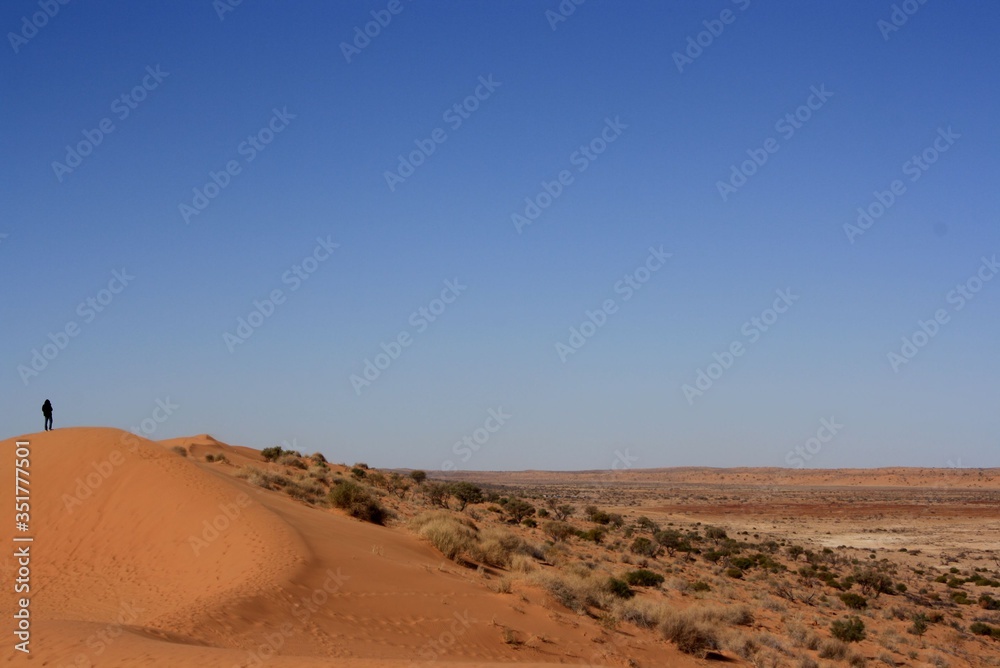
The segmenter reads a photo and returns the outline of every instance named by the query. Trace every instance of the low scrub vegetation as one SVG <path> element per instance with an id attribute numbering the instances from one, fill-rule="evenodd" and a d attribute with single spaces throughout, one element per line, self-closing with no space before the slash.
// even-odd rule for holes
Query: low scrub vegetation
<path id="1" fill-rule="evenodd" d="M 433 511 L 423 513 L 411 520 L 410 525 L 419 535 L 426 539 L 448 559 L 457 560 L 464 559 L 495 567 L 512 568 L 525 572 L 533 569 L 534 564 L 530 561 L 537 551 L 514 533 L 502 527 L 491 527 L 481 531 L 473 521 L 462 515 L 446 511 Z"/>
<path id="2" fill-rule="evenodd" d="M 352 481 L 344 480 L 332 488 L 329 493 L 329 501 L 333 506 L 346 510 L 352 517 L 375 524 L 383 525 L 387 517 L 387 512 L 375 497 L 370 490 Z"/>
<path id="3" fill-rule="evenodd" d="M 663 575 L 646 569 L 637 569 L 639 570 L 630 571 L 624 574 L 624 581 L 633 586 L 652 587 L 658 586 L 663 583 L 665 579 Z"/>

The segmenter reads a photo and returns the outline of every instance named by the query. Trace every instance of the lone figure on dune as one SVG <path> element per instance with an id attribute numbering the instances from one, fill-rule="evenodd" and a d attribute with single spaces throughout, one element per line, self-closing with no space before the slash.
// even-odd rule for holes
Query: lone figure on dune
<path id="1" fill-rule="evenodd" d="M 45 420 L 45 431 L 52 430 L 52 420 L 53 408 L 51 403 L 47 398 L 42 406 L 42 410 Z"/>

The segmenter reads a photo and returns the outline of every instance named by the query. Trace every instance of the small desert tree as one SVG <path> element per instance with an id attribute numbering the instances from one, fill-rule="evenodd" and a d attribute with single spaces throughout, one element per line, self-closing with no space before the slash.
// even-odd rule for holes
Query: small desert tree
<path id="1" fill-rule="evenodd" d="M 459 511 L 464 510 L 467 505 L 471 503 L 479 503 L 483 501 L 483 497 L 481 488 L 469 482 L 461 481 L 448 485 L 448 492 L 460 503 Z"/>
<path id="2" fill-rule="evenodd" d="M 543 529 L 555 542 L 563 541 L 576 533 L 571 525 L 565 522 L 557 521 L 550 521 L 543 524 Z"/>
<path id="3" fill-rule="evenodd" d="M 680 551 L 685 552 L 691 550 L 691 546 L 687 539 L 678 531 L 673 529 L 669 529 L 657 532 L 654 536 L 658 544 L 664 548 L 670 556 L 674 556 L 675 552 Z"/>
<path id="4" fill-rule="evenodd" d="M 509 500 L 502 506 L 514 523 L 521 523 L 524 519 L 537 513 L 535 507 L 529 503 L 519 498 L 514 497 Z"/>
<path id="5" fill-rule="evenodd" d="M 267 461 L 271 462 L 277 460 L 284 452 L 280 446 L 271 446 L 273 447 L 264 448 L 261 452 L 262 457 Z"/>
<path id="6" fill-rule="evenodd" d="M 831 634 L 839 640 L 846 642 L 857 642 L 863 640 L 866 636 L 865 626 L 862 620 L 856 616 L 850 616 L 845 619 L 839 620 L 835 620 L 831 625 Z"/>
<path id="7" fill-rule="evenodd" d="M 657 544 L 644 536 L 640 536 L 633 541 L 630 547 L 630 551 L 641 556 L 650 557 L 655 557 L 658 548 Z"/>
<path id="8" fill-rule="evenodd" d="M 430 483 L 422 486 L 422 490 L 429 503 L 433 506 L 438 506 L 443 508 L 447 508 L 448 489 L 446 485 L 442 483 Z"/>
<path id="9" fill-rule="evenodd" d="M 553 510 L 558 520 L 565 521 L 574 514 L 575 510 L 574 506 L 567 504 L 563 504 L 558 506 Z"/>

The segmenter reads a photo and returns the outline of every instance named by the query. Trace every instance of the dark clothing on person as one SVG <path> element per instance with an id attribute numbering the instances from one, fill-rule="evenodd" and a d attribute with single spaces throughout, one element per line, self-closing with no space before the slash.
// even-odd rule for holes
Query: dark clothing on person
<path id="1" fill-rule="evenodd" d="M 52 417 L 53 409 L 51 404 L 49 400 L 46 400 L 43 405 L 42 410 L 43 414 L 45 418 L 45 431 L 52 430 Z"/>

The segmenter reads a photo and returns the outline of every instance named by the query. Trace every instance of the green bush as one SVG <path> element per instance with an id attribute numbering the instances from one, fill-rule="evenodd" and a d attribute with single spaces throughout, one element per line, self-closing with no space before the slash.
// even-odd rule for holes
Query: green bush
<path id="1" fill-rule="evenodd" d="M 712 590 L 709 584 L 703 581 L 696 581 L 690 585 L 691 590 L 695 592 L 706 592 Z"/>
<path id="2" fill-rule="evenodd" d="M 536 513 L 536 508 L 528 502 L 518 498 L 510 498 L 505 504 L 501 499 L 501 505 L 510 517 L 513 523 L 521 523 L 524 519 L 533 515 Z"/>
<path id="3" fill-rule="evenodd" d="M 1000 628 L 991 626 L 982 622 L 975 622 L 970 627 L 971 632 L 977 635 L 989 636 L 1000 641 Z"/>
<path id="4" fill-rule="evenodd" d="M 980 607 L 989 610 L 1000 610 L 1000 600 L 994 599 L 989 593 L 982 593 L 977 602 Z"/>
<path id="5" fill-rule="evenodd" d="M 590 505 L 585 508 L 585 513 L 589 521 L 603 525 L 612 525 L 616 527 L 621 527 L 624 523 L 624 519 L 620 514 L 614 513 L 609 513 L 600 510 L 595 506 Z"/>
<path id="6" fill-rule="evenodd" d="M 624 579 L 629 585 L 649 587 L 661 585 L 664 581 L 664 576 L 647 569 L 637 569 L 639 570 L 630 571 L 624 574 Z"/>
<path id="7" fill-rule="evenodd" d="M 267 461 L 276 461 L 283 453 L 283 449 L 279 446 L 271 446 L 273 447 L 264 448 L 261 452 L 262 457 Z"/>
<path id="8" fill-rule="evenodd" d="M 692 548 L 688 539 L 683 536 L 679 531 L 672 529 L 668 529 L 656 533 L 654 537 L 659 544 L 667 551 L 668 555 L 673 556 L 675 552 L 690 552 Z"/>
<path id="9" fill-rule="evenodd" d="M 574 529 L 569 523 L 558 521 L 548 521 L 543 524 L 543 531 L 555 541 L 564 541 L 576 533 Z"/>
<path id="10" fill-rule="evenodd" d="M 919 636 L 922 636 L 927 630 L 929 625 L 929 621 L 926 615 L 922 613 L 912 615 L 912 625 L 907 629 L 908 633 Z"/>
<path id="11" fill-rule="evenodd" d="M 419 485 L 423 483 L 427 479 L 427 475 L 425 471 L 419 470 L 414 470 L 410 472 L 410 478 Z"/>
<path id="12" fill-rule="evenodd" d="M 464 510 L 468 504 L 473 504 L 480 503 L 484 500 L 481 487 L 469 482 L 462 481 L 448 484 L 448 493 L 456 499 L 459 503 L 459 510 Z"/>
<path id="13" fill-rule="evenodd" d="M 329 496 L 330 504 L 345 510 L 353 517 L 375 524 L 383 525 L 386 518 L 387 512 L 369 491 L 361 486 L 351 481 L 344 480 L 330 490 Z"/>
<path id="14" fill-rule="evenodd" d="M 634 591 L 630 588 L 628 583 L 623 580 L 611 577 L 606 584 L 608 592 L 619 598 L 626 599 L 632 598 L 634 595 Z"/>
<path id="15" fill-rule="evenodd" d="M 735 567 L 730 567 L 725 570 L 725 573 L 728 577 L 736 579 L 741 579 L 743 576 L 743 572 L 741 568 Z"/>
<path id="16" fill-rule="evenodd" d="M 727 534 L 725 530 L 719 527 L 707 526 L 705 529 L 705 535 L 706 539 L 711 540 L 718 541 L 727 538 Z"/>
<path id="17" fill-rule="evenodd" d="M 641 556 L 654 557 L 658 549 L 657 544 L 645 537 L 637 537 L 632 543 L 630 547 L 630 551 Z"/>
<path id="18" fill-rule="evenodd" d="M 861 571 L 856 571 L 853 577 L 854 581 L 860 586 L 863 595 L 873 595 L 876 599 L 882 593 L 892 593 L 893 589 L 893 584 L 891 580 L 887 575 L 872 568 Z"/>
<path id="19" fill-rule="evenodd" d="M 844 604 L 849 608 L 857 610 L 863 609 L 867 607 L 867 599 L 861 595 L 851 592 L 841 593 L 839 597 Z"/>
<path id="20" fill-rule="evenodd" d="M 839 620 L 835 620 L 831 625 L 831 634 L 839 640 L 846 642 L 857 642 L 863 640 L 866 636 L 865 626 L 863 622 L 859 617 L 854 616 L 850 616 L 845 619 Z"/>
<path id="21" fill-rule="evenodd" d="M 641 530 L 654 534 L 660 530 L 660 526 L 656 523 L 645 516 L 641 516 L 636 521 L 636 527 Z"/>

